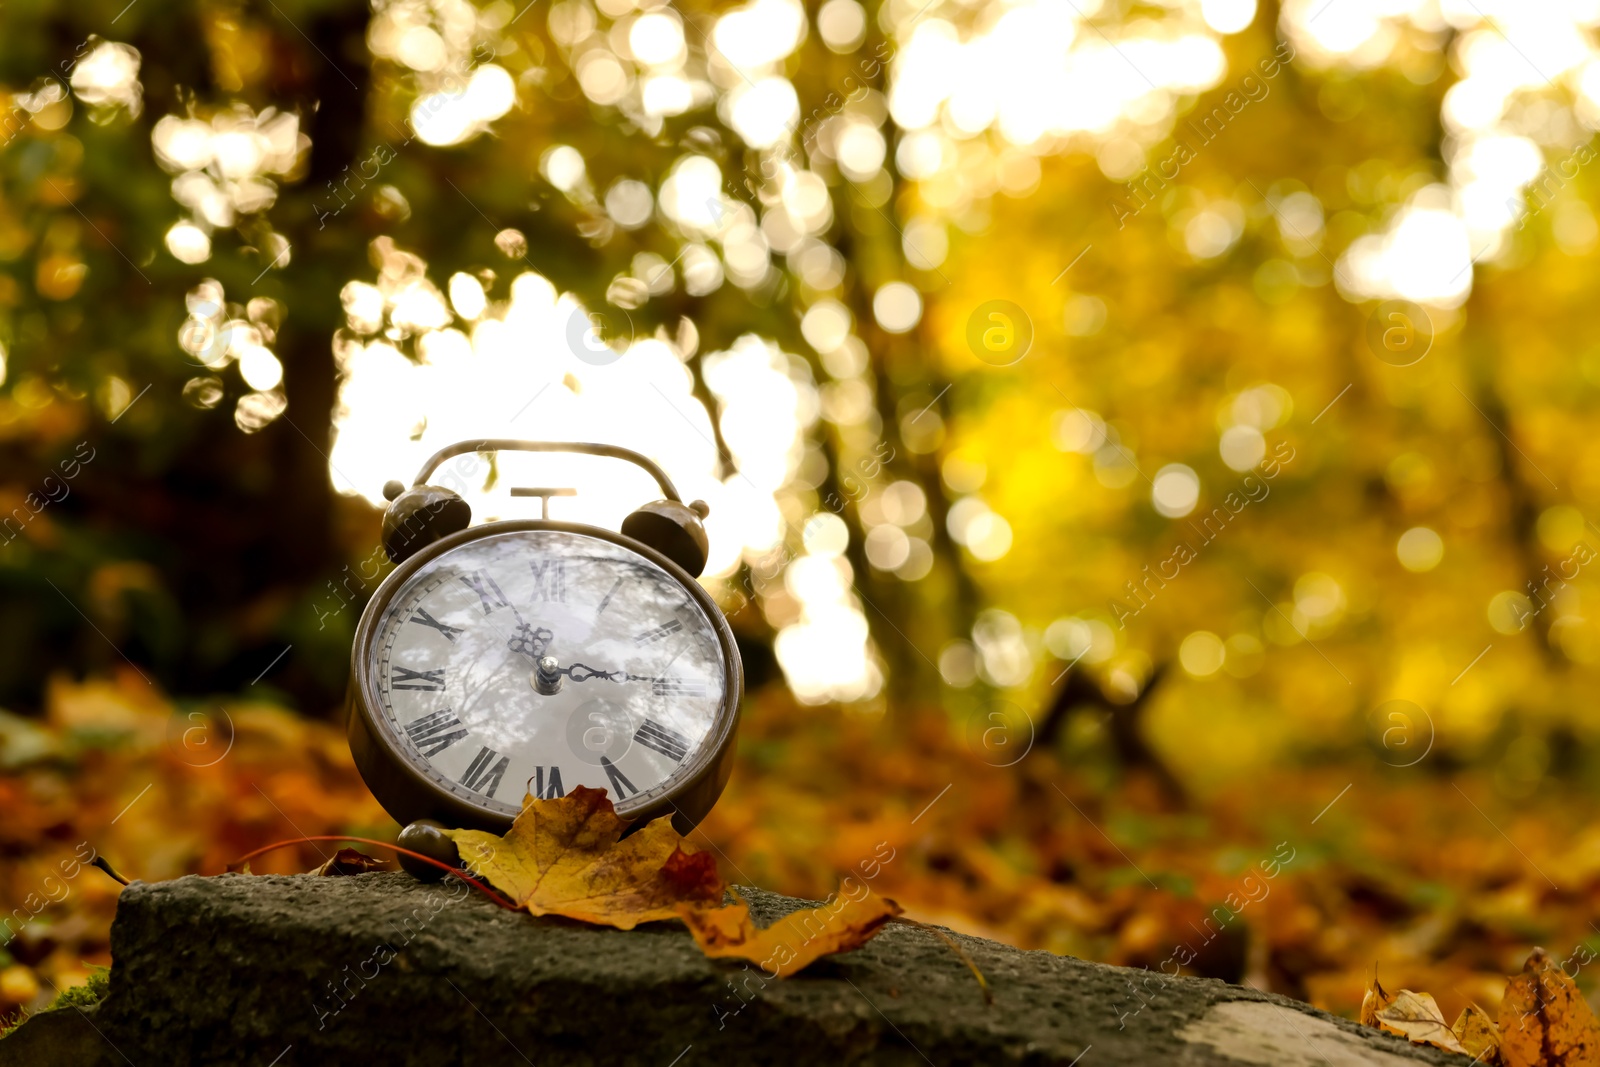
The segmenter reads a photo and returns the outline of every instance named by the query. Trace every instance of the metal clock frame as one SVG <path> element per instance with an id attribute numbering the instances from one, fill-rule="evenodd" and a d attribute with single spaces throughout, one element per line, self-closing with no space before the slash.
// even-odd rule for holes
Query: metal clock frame
<path id="1" fill-rule="evenodd" d="M 724 694 L 712 726 L 691 760 L 677 771 L 678 786 L 634 809 L 626 800 L 616 804 L 617 815 L 638 825 L 670 814 L 679 833 L 687 833 L 705 817 L 722 793 L 732 771 L 743 686 L 742 666 L 730 625 L 711 595 L 685 570 L 657 550 L 623 534 L 588 525 L 542 519 L 498 521 L 459 531 L 432 543 L 401 563 L 384 579 L 363 611 L 352 646 L 351 677 L 347 698 L 348 736 L 354 761 L 368 787 L 390 815 L 403 824 L 420 819 L 434 819 L 448 826 L 506 832 L 514 817 L 486 810 L 442 789 L 406 758 L 406 743 L 383 713 L 369 655 L 379 624 L 395 595 L 410 577 L 428 563 L 462 545 L 487 536 L 524 531 L 554 531 L 582 535 L 624 547 L 661 568 L 697 602 L 712 624 L 722 651 L 726 672 Z"/>

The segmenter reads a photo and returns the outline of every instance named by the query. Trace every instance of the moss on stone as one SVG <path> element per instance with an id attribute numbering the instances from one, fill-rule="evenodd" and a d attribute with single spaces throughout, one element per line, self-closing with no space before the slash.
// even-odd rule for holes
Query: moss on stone
<path id="1" fill-rule="evenodd" d="M 57 1010 L 70 1007 L 86 1008 L 97 1004 L 109 991 L 110 967 L 97 967 L 92 969 L 87 981 L 80 985 L 70 986 L 60 992 L 45 1010 Z"/>
<path id="2" fill-rule="evenodd" d="M 96 967 L 91 970 L 88 980 L 84 984 L 71 986 L 59 992 L 47 1007 L 36 1013 L 21 1016 L 11 1025 L 0 1029 L 0 1039 L 8 1036 L 26 1021 L 34 1015 L 71 1008 L 90 1008 L 99 1003 L 109 990 L 110 969 L 106 967 Z"/>

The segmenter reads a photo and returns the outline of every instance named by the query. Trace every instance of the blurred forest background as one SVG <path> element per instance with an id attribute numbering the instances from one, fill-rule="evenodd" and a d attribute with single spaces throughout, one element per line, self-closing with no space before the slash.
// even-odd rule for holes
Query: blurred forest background
<path id="1" fill-rule="evenodd" d="M 874 884 L 918 917 L 1023 945 L 1145 966 L 1245 981 L 1353 1012 L 1368 976 L 1436 993 L 1449 1019 L 1471 999 L 1491 1009 L 1533 943 L 1586 963 L 1600 947 L 1597 684 L 1600 329 L 1584 295 L 1600 276 L 1591 139 L 1600 122 L 1600 2 L 1586 0 L 751 0 L 743 5 L 651 0 L 12 0 L 0 14 L 0 903 L 12 917 L 0 962 L 0 1014 L 36 1007 L 104 962 L 117 885 L 80 862 L 97 851 L 132 878 L 215 872 L 249 847 L 305 832 L 395 832 L 352 769 L 339 718 L 354 622 L 387 565 L 376 555 L 380 489 L 446 443 L 484 435 L 603 440 L 645 451 L 712 508 L 707 579 L 738 630 L 750 682 L 734 783 L 696 839 L 719 852 L 729 879 L 819 897 L 891 844 Z M 578 485 L 552 516 L 614 524 L 648 487 L 587 460 L 465 458 L 448 472 L 482 516 L 526 514 L 510 483 Z M 304 870 L 321 860 L 311 846 L 257 862 L 256 870 Z"/>

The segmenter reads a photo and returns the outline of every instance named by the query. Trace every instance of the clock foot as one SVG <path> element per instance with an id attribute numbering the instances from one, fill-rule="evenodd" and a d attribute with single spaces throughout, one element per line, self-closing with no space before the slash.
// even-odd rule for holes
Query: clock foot
<path id="1" fill-rule="evenodd" d="M 431 819 L 421 819 L 408 824 L 400 833 L 397 840 L 399 846 L 429 857 L 452 867 L 458 867 L 460 863 L 459 853 L 455 842 L 445 835 L 443 824 Z M 422 862 L 404 854 L 399 854 L 399 861 L 402 868 L 422 882 L 435 882 L 444 877 L 444 872 L 438 868 Z"/>

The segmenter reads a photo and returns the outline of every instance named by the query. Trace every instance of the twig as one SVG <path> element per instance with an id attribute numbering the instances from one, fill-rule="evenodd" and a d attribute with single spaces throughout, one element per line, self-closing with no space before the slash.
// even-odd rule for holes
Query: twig
<path id="1" fill-rule="evenodd" d="M 276 842 L 249 852 L 228 865 L 228 872 L 238 872 L 253 858 L 283 847 L 315 841 L 338 842 L 344 841 L 361 843 L 388 849 L 424 862 L 460 879 L 477 889 L 499 905 L 509 910 L 522 910 L 515 903 L 460 870 L 433 858 L 388 842 L 368 838 L 339 835 L 311 835 Z"/>
<path id="2" fill-rule="evenodd" d="M 972 973 L 979 985 L 984 997 L 986 1005 L 992 1005 L 994 1000 L 992 991 L 984 976 L 970 955 L 954 940 L 938 927 L 901 916 L 890 919 L 890 922 L 908 925 L 929 932 L 941 940 L 959 957 Z"/>
<path id="3" fill-rule="evenodd" d="M 95 858 L 91 861 L 90 865 L 100 869 L 113 879 L 125 887 L 130 884 L 129 880 L 116 871 L 104 857 L 97 854 Z"/>

